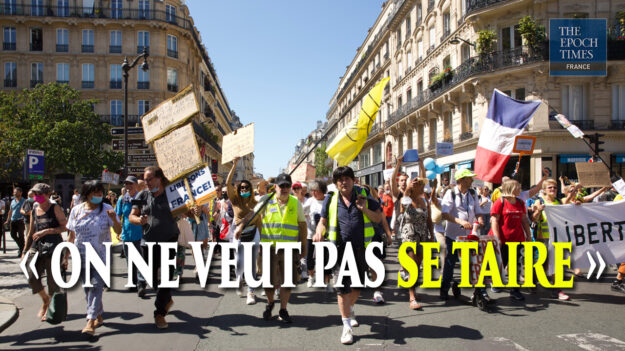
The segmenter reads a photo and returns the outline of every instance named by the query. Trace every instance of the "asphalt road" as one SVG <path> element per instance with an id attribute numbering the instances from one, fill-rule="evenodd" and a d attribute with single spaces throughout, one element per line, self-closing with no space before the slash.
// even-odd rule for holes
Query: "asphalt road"
<path id="1" fill-rule="evenodd" d="M 220 277 L 219 260 L 213 264 L 208 287 L 203 290 L 193 277 L 194 261 L 188 252 L 183 282 L 174 295 L 175 304 L 167 317 L 169 328 L 161 331 L 155 327 L 152 316 L 154 296 L 152 290 L 144 300 L 125 290 L 125 261 L 114 254 L 113 289 L 104 293 L 104 324 L 93 338 L 85 338 L 80 332 L 85 323 L 85 297 L 81 288 L 73 288 L 69 294 L 69 315 L 67 321 L 57 326 L 39 322 L 36 316 L 41 300 L 31 294 L 13 256 L 15 252 L 10 250 L 0 256 L 0 296 L 12 298 L 19 309 L 20 315 L 16 322 L 0 334 L 0 350 L 122 350 L 327 350 L 345 349 L 376 350 L 454 350 L 625 350 L 625 332 L 623 326 L 625 295 L 611 291 L 609 285 L 615 274 L 613 268 L 607 269 L 603 281 L 576 281 L 574 289 L 567 291 L 572 300 L 564 302 L 548 298 L 549 293 L 540 289 L 536 295 L 528 295 L 525 302 L 512 301 L 505 292 L 490 295 L 499 300 L 494 311 L 489 314 L 460 301 L 439 302 L 437 289 L 418 289 L 422 297 L 423 311 L 409 310 L 407 290 L 396 288 L 397 259 L 386 260 L 387 272 L 384 294 L 387 301 L 384 305 L 372 304 L 372 291 L 364 291 L 355 311 L 361 326 L 354 328 L 355 342 L 352 346 L 342 346 L 339 341 L 342 328 L 335 295 L 300 284 L 293 294 L 288 309 L 294 320 L 294 324 L 284 325 L 276 319 L 266 322 L 261 317 L 265 306 L 264 297 L 259 296 L 259 304 L 249 306 L 231 290 L 217 288 Z M 389 251 L 389 257 L 396 257 L 396 249 Z"/>

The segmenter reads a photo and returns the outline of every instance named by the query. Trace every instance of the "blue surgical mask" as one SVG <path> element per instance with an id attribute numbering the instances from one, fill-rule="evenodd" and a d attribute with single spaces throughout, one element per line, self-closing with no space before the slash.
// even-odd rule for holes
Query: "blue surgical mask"
<path id="1" fill-rule="evenodd" d="M 96 205 L 101 203 L 103 199 L 103 198 L 101 195 L 100 197 L 92 196 L 91 200 L 90 201 L 91 203 L 96 204 Z"/>
<path id="2" fill-rule="evenodd" d="M 157 187 L 150 189 L 151 194 L 152 193 L 155 193 L 159 191 L 159 187 Z"/>
<path id="3" fill-rule="evenodd" d="M 241 191 L 240 196 L 244 198 L 248 198 L 251 194 L 250 192 L 242 192 Z"/>

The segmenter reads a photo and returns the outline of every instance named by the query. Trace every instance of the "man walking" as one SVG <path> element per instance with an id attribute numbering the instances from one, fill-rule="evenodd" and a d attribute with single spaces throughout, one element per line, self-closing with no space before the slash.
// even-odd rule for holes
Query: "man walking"
<path id="1" fill-rule="evenodd" d="M 261 242 L 272 242 L 270 253 L 270 275 L 272 288 L 266 288 L 267 305 L 262 318 L 267 321 L 271 319 L 274 302 L 274 293 L 276 289 L 280 289 L 280 302 L 279 319 L 286 323 L 292 323 L 292 319 L 287 310 L 287 306 L 291 293 L 291 288 L 282 287 L 285 281 L 285 265 L 293 265 L 293 275 L 292 280 L 295 284 L 298 280 L 296 267 L 301 257 L 306 257 L 306 244 L 307 231 L 305 215 L 302 205 L 295 196 L 290 195 L 292 183 L 291 178 L 288 174 L 280 174 L 276 179 L 276 191 L 275 198 L 270 200 L 263 213 L 261 236 Z M 276 242 L 298 242 L 302 243 L 300 255 L 294 253 L 293 262 L 285 262 L 284 250 L 276 251 Z"/>
<path id="2" fill-rule="evenodd" d="M 132 210 L 132 201 L 137 195 L 138 179 L 134 176 L 129 176 L 125 179 L 124 184 L 126 191 L 124 195 L 119 198 L 115 210 L 118 217 L 122 219 L 123 228 L 120 236 L 118 233 L 118 240 L 123 240 L 123 252 L 125 257 L 128 258 L 128 245 L 133 245 L 141 253 L 141 243 L 143 232 L 142 226 L 133 224 L 129 220 L 129 216 Z M 145 281 L 143 277 L 133 265 L 128 273 L 132 278 L 132 282 L 136 287 L 129 289 L 132 291 L 137 291 L 139 297 L 143 297 L 145 294 Z"/>
<path id="3" fill-rule="evenodd" d="M 143 227 L 143 237 L 146 242 L 154 242 L 152 257 L 153 257 L 152 276 L 151 286 L 157 290 L 155 305 L 154 317 L 157 328 L 164 329 L 168 327 L 165 317 L 173 305 L 170 288 L 157 287 L 159 269 L 161 269 L 161 251 L 160 244 L 165 242 L 176 243 L 178 239 L 179 231 L 177 224 L 171 213 L 165 190 L 168 183 L 160 167 L 151 166 L 144 169 L 144 178 L 148 190 L 142 192 L 137 195 L 138 204 L 132 206 L 132 210 L 129 216 L 129 222 Z M 146 262 L 149 255 L 149 246 L 143 246 L 143 255 Z M 175 259 L 175 252 L 168 250 L 168 259 Z M 168 278 L 170 281 L 173 276 L 173 268 L 169 267 Z"/>
<path id="4" fill-rule="evenodd" d="M 10 234 L 14 241 L 17 243 L 18 247 L 17 258 L 21 257 L 25 245 L 24 238 L 24 232 L 25 228 L 24 217 L 20 210 L 24 204 L 25 200 L 22 196 L 22 190 L 20 187 L 16 187 L 13 192 L 14 198 L 10 204 L 10 208 L 5 225 L 8 225 L 10 228 Z"/>
<path id="5" fill-rule="evenodd" d="M 370 197 L 366 190 L 354 185 L 355 178 L 353 170 L 348 167 L 340 167 L 333 171 L 333 181 L 338 191 L 327 195 L 324 201 L 318 226 L 313 240 L 317 242 L 322 241 L 327 229 L 329 240 L 337 245 L 338 257 L 336 269 L 340 267 L 345 250 L 351 248 L 355 257 L 360 284 L 364 285 L 365 277 L 368 268 L 365 258 L 365 248 L 372 240 L 375 233 L 373 223 L 380 223 L 384 218 L 384 214 L 381 212 L 379 202 Z M 338 306 L 343 320 L 343 329 L 340 341 L 344 344 L 353 344 L 353 328 L 359 325 L 355 318 L 354 311 L 354 306 L 360 294 L 360 289 L 351 287 L 358 282 L 354 282 L 348 277 L 344 277 L 342 283 L 343 287 L 336 287 L 338 298 Z M 334 277 L 338 277 L 337 271 Z"/>

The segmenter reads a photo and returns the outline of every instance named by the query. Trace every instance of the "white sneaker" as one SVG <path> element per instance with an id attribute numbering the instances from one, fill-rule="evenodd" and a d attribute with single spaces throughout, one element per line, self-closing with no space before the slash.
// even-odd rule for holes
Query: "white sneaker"
<path id="1" fill-rule="evenodd" d="M 354 327 L 358 327 L 359 325 L 359 324 L 356 319 L 356 318 L 353 307 L 352 309 L 351 307 L 350 314 L 350 324 L 352 328 Z"/>
<path id="2" fill-rule="evenodd" d="M 246 304 L 248 305 L 252 305 L 256 304 L 256 298 L 254 293 L 250 292 L 247 293 L 247 297 Z"/>
<path id="3" fill-rule="evenodd" d="M 558 299 L 563 301 L 567 301 L 571 298 L 569 296 L 561 291 L 558 294 Z"/>
<path id="4" fill-rule="evenodd" d="M 353 331 L 351 328 L 343 327 L 343 330 L 341 338 L 341 343 L 344 344 L 352 344 L 353 342 Z"/>
<path id="5" fill-rule="evenodd" d="M 410 277 L 409 273 L 406 271 L 402 269 L 400 272 L 401 277 L 404 281 L 408 281 Z"/>
<path id="6" fill-rule="evenodd" d="M 308 288 L 312 288 L 314 284 L 315 280 L 314 281 L 314 276 L 310 275 L 308 278 L 307 288 L 308 286 Z"/>
<path id="7" fill-rule="evenodd" d="M 262 289 L 261 292 L 261 296 L 266 296 L 266 293 L 264 289 Z"/>
<path id="8" fill-rule="evenodd" d="M 374 292 L 373 299 L 374 303 L 379 304 L 383 304 L 385 301 L 383 297 L 383 295 L 381 291 L 377 290 Z"/>

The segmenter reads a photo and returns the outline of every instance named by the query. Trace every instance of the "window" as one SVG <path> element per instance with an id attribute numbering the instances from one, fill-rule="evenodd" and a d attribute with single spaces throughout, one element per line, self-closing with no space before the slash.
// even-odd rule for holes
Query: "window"
<path id="1" fill-rule="evenodd" d="M 172 92 L 176 92 L 178 91 L 178 87 L 177 70 L 168 67 L 167 72 L 167 90 Z"/>
<path id="2" fill-rule="evenodd" d="M 31 0 L 31 15 L 34 16 L 43 16 L 44 14 L 43 0 Z"/>
<path id="3" fill-rule="evenodd" d="M 621 120 L 619 121 L 625 120 L 625 85 L 618 85 L 614 84 L 616 85 L 612 85 L 612 120 L 614 121 Z"/>
<path id="4" fill-rule="evenodd" d="M 30 33 L 30 51 L 42 51 L 43 44 L 43 40 L 42 29 L 40 28 L 31 28 Z"/>
<path id="5" fill-rule="evenodd" d="M 68 17 L 69 15 L 69 0 L 57 0 L 57 15 L 61 17 Z"/>
<path id="6" fill-rule="evenodd" d="M 110 110 L 111 124 L 115 126 L 122 126 L 123 124 L 122 102 L 121 100 L 111 100 L 110 103 Z"/>
<path id="7" fill-rule="evenodd" d="M 422 94 L 423 88 L 423 81 L 421 78 L 417 83 L 417 95 Z"/>
<path id="8" fill-rule="evenodd" d="M 178 58 L 178 56 L 177 37 L 172 35 L 167 35 L 167 56 L 175 58 Z"/>
<path id="9" fill-rule="evenodd" d="M 429 128 L 429 148 L 432 149 L 434 148 L 436 144 L 437 132 L 437 120 L 435 119 L 431 119 L 430 121 Z"/>
<path id="10" fill-rule="evenodd" d="M 417 61 L 421 61 L 423 57 L 423 41 L 420 39 L 417 43 Z"/>
<path id="11" fill-rule="evenodd" d="M 373 164 L 377 164 L 383 161 L 382 158 L 382 145 L 383 144 L 379 143 L 373 146 Z"/>
<path id="12" fill-rule="evenodd" d="M 420 23 L 422 19 L 422 8 L 421 4 L 418 4 L 416 8 L 416 17 L 417 15 L 416 24 L 417 26 L 421 24 Z"/>
<path id="13" fill-rule="evenodd" d="M 525 88 L 518 88 L 514 90 L 514 98 L 520 100 L 525 100 Z"/>
<path id="14" fill-rule="evenodd" d="M 364 152 L 359 153 L 360 169 L 362 169 L 370 166 L 370 160 L 368 150 Z"/>
<path id="15" fill-rule="evenodd" d="M 412 17 L 411 14 L 409 14 L 406 20 L 406 39 L 407 41 L 412 32 L 411 27 L 411 21 Z"/>
<path id="16" fill-rule="evenodd" d="M 16 31 L 15 27 L 4 27 L 3 42 L 3 50 L 16 50 Z"/>
<path id="17" fill-rule="evenodd" d="M 94 51 L 94 31 L 92 30 L 82 30 L 82 52 L 85 53 L 93 53 Z"/>
<path id="18" fill-rule="evenodd" d="M 403 71 L 403 66 L 402 61 L 399 61 L 398 64 L 398 69 L 397 73 L 398 79 L 397 79 L 398 81 L 401 80 L 404 72 Z"/>
<path id="19" fill-rule="evenodd" d="M 122 51 L 122 32 L 120 31 L 111 31 L 110 34 L 110 41 L 109 52 L 112 53 L 121 53 Z"/>
<path id="20" fill-rule="evenodd" d="M 65 83 L 69 84 L 69 64 L 65 63 L 58 63 L 57 66 L 57 82 L 61 84 Z"/>
<path id="21" fill-rule="evenodd" d="M 12 15 L 16 14 L 16 0 L 7 0 L 5 1 L 4 2 L 4 14 L 7 15 Z"/>
<path id="22" fill-rule="evenodd" d="M 436 43 L 435 36 L 435 28 L 433 24 L 429 29 L 429 48 L 432 49 L 434 48 Z"/>
<path id="23" fill-rule="evenodd" d="M 143 71 L 142 69 L 138 69 L 137 89 L 149 89 L 150 85 L 150 79 L 149 70 L 147 71 Z"/>
<path id="24" fill-rule="evenodd" d="M 463 62 L 467 61 L 470 57 L 470 47 L 468 44 L 464 43 L 461 46 L 461 62 Z"/>
<path id="25" fill-rule="evenodd" d="M 94 64 L 82 64 L 82 88 L 93 88 L 94 86 Z"/>
<path id="26" fill-rule="evenodd" d="M 120 64 L 114 64 L 110 65 L 110 88 L 113 89 L 121 89 L 122 87 L 122 69 Z"/>
<path id="27" fill-rule="evenodd" d="M 148 0 L 139 0 L 138 4 L 139 14 L 139 18 L 142 19 L 149 19 L 150 17 L 150 1 Z"/>
<path id="28" fill-rule="evenodd" d="M 83 0 L 82 3 L 82 14 L 86 16 L 84 17 L 93 17 L 94 13 L 94 6 L 95 0 Z"/>
<path id="29" fill-rule="evenodd" d="M 445 12 L 443 15 L 443 38 L 448 36 L 449 35 L 451 31 L 450 24 L 450 14 L 449 12 Z"/>
<path id="30" fill-rule="evenodd" d="M 60 28 L 61 29 L 57 29 L 56 50 L 58 52 L 68 52 L 69 45 L 69 31 L 68 29 Z"/>
<path id="31" fill-rule="evenodd" d="M 561 89 L 562 107 L 562 112 L 569 120 L 576 121 L 584 120 L 587 114 L 587 86 L 584 84 L 579 84 L 577 85 L 563 85 Z"/>
<path id="32" fill-rule="evenodd" d="M 453 114 L 449 111 L 448 111 L 444 113 L 444 141 L 447 142 L 452 142 L 453 140 L 454 133 L 453 132 Z"/>
<path id="33" fill-rule="evenodd" d="M 397 109 L 398 109 L 403 105 L 402 96 L 400 95 L 397 99 Z"/>
<path id="34" fill-rule="evenodd" d="M 408 88 L 406 94 L 407 98 L 406 101 L 409 102 L 412 100 L 412 89 L 410 88 Z"/>
<path id="35" fill-rule="evenodd" d="M 175 7 L 171 5 L 166 5 L 166 20 L 167 22 L 175 24 L 176 22 L 176 7 Z"/>
<path id="36" fill-rule="evenodd" d="M 407 54 L 407 72 L 409 72 L 411 70 L 413 61 L 412 60 L 412 53 L 410 50 Z"/>
<path id="37" fill-rule="evenodd" d="M 401 32 L 401 28 L 400 27 L 397 31 L 396 36 L 397 34 L 397 47 L 399 48 L 401 46 L 402 42 Z"/>
<path id="38" fill-rule="evenodd" d="M 462 105 L 463 123 L 462 127 L 463 133 L 472 133 L 473 131 L 472 109 L 473 109 L 471 101 L 467 103 L 463 103 Z M 463 139 L 462 136 L 461 139 Z"/>
<path id="39" fill-rule="evenodd" d="M 111 0 L 111 17 L 115 19 L 122 18 L 122 0 Z"/>
<path id="40" fill-rule="evenodd" d="M 518 25 L 512 27 L 508 27 L 502 28 L 501 32 L 501 36 L 502 50 L 504 51 L 508 51 L 516 48 L 520 48 L 522 45 L 522 41 L 521 36 L 518 30 Z"/>
<path id="41" fill-rule="evenodd" d="M 43 82 L 43 63 L 32 63 L 31 66 L 31 79 L 30 84 L 31 88 L 33 88 L 38 84 L 44 83 Z"/>
<path id="42" fill-rule="evenodd" d="M 16 87 L 17 85 L 16 63 L 14 62 L 6 62 L 4 66 L 4 87 Z"/>
<path id="43" fill-rule="evenodd" d="M 149 53 L 150 41 L 150 33 L 146 31 L 139 31 L 138 33 L 137 48 L 137 52 L 138 54 L 143 52 L 144 50 Z"/>
<path id="44" fill-rule="evenodd" d="M 425 125 L 421 124 L 417 127 L 417 149 L 423 151 L 424 149 L 424 126 Z"/>
<path id="45" fill-rule="evenodd" d="M 451 57 L 452 56 L 448 55 L 443 59 L 443 69 L 445 69 L 449 67 L 451 67 Z"/>
<path id="46" fill-rule="evenodd" d="M 138 100 L 138 115 L 141 116 L 148 112 L 150 109 L 150 104 L 148 100 Z"/>

